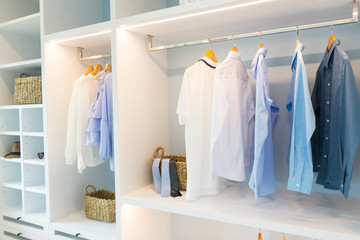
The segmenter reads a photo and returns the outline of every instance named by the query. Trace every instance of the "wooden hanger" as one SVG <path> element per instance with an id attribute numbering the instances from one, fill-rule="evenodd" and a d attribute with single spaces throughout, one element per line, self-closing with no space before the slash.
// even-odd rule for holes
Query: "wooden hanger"
<path id="1" fill-rule="evenodd" d="M 108 72 L 112 72 L 112 67 L 110 63 L 107 63 L 104 70 L 106 72 L 110 71 Z"/>
<path id="2" fill-rule="evenodd" d="M 94 69 L 92 65 L 88 65 L 86 70 L 85 75 L 86 76 L 91 73 Z"/>
<path id="3" fill-rule="evenodd" d="M 331 22 L 331 34 L 328 41 L 327 51 L 329 52 L 333 43 L 336 39 L 336 37 L 333 32 L 333 26 Z"/>
<path id="4" fill-rule="evenodd" d="M 230 50 L 230 51 L 239 52 L 236 46 L 235 47 L 234 38 L 232 35 L 233 46 Z"/>
<path id="5" fill-rule="evenodd" d="M 101 64 L 97 64 L 95 67 L 95 68 L 91 74 L 94 76 L 100 71 L 104 70 L 103 69 Z"/>
<path id="6" fill-rule="evenodd" d="M 260 48 L 263 48 L 262 35 L 261 29 L 260 31 Z"/>
<path id="7" fill-rule="evenodd" d="M 258 239 L 258 240 L 262 240 L 261 228 L 260 230 L 259 228 Z"/>
<path id="8" fill-rule="evenodd" d="M 216 58 L 215 53 L 214 54 L 213 50 L 210 49 L 210 42 L 208 38 L 209 50 L 207 50 L 204 56 L 211 59 L 215 62 L 217 63 L 218 62 Z"/>
<path id="9" fill-rule="evenodd" d="M 283 232 L 283 235 L 282 240 L 286 240 L 285 234 Z"/>

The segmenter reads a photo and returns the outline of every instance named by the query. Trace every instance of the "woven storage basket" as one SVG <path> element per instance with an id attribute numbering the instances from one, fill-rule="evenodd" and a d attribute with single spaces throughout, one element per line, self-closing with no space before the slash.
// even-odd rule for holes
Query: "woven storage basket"
<path id="1" fill-rule="evenodd" d="M 15 104 L 41 104 L 42 102 L 42 89 L 41 76 L 30 76 L 24 73 L 19 76 L 20 77 L 15 79 L 15 87 L 14 100 Z M 23 76 L 27 76 L 28 77 L 23 77 Z"/>
<path id="2" fill-rule="evenodd" d="M 187 171 L 186 160 L 186 156 L 180 155 L 164 155 L 165 153 L 164 148 L 160 146 L 155 149 L 152 160 L 153 162 L 155 158 L 168 158 L 175 159 L 176 161 L 176 165 L 178 181 L 178 186 L 180 190 L 182 190 L 186 191 L 187 179 Z M 159 151 L 161 151 L 161 152 L 160 156 L 158 156 Z"/>
<path id="3" fill-rule="evenodd" d="M 94 186 L 88 185 L 85 189 L 84 201 L 85 203 L 85 215 L 89 218 L 106 222 L 112 222 L 116 221 L 115 202 L 115 193 L 110 191 L 101 189 L 97 191 Z M 88 192 L 89 187 L 93 188 L 93 192 Z"/>

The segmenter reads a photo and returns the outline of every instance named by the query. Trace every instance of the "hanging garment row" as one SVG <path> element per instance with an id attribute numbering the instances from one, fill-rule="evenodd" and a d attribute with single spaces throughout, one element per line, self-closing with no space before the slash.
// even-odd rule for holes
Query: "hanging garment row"
<path id="1" fill-rule="evenodd" d="M 94 68 L 91 64 L 87 67 L 86 72 L 75 81 L 69 106 L 68 115 L 67 137 L 66 141 L 65 154 L 66 164 L 72 165 L 77 163 L 78 172 L 81 174 L 86 167 L 94 167 L 104 163 L 106 161 L 110 160 L 110 169 L 114 172 L 113 147 L 113 135 L 112 94 L 112 71 L 111 64 L 107 63 L 104 70 L 99 63 Z"/>
<path id="2" fill-rule="evenodd" d="M 249 76 L 241 60 L 241 55 L 234 45 L 224 61 L 219 64 L 213 51 L 209 49 L 198 62 L 186 69 L 178 101 L 177 112 L 180 124 L 185 126 L 185 141 L 187 160 L 187 185 L 186 200 L 195 200 L 201 196 L 218 194 L 227 186 L 227 180 L 246 181 L 246 166 L 251 174 L 248 186 L 255 192 L 255 198 L 268 196 L 276 192 L 275 181 L 272 136 L 272 130 L 280 109 L 270 96 L 268 73 L 265 59 L 268 50 L 261 45 L 251 64 L 251 72 L 256 82 L 256 104 L 253 98 Z M 314 172 L 318 172 L 317 183 L 328 189 L 340 190 L 346 199 L 349 194 L 353 163 L 356 151 L 360 143 L 360 104 L 360 99 L 349 58 L 340 47 L 340 42 L 332 33 L 323 59 L 317 71 L 314 89 L 310 95 L 305 65 L 302 55 L 304 47 L 298 40 L 291 64 L 292 75 L 287 106 L 291 119 L 291 126 L 288 158 L 289 169 L 288 190 L 311 194 Z"/>

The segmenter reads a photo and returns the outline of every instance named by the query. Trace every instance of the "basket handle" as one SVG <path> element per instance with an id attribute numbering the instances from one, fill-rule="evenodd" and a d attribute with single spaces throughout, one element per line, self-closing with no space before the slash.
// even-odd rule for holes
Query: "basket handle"
<path id="1" fill-rule="evenodd" d="M 31 76 L 25 73 L 22 73 L 18 76 L 21 78 L 24 76 L 30 77 Z"/>
<path id="2" fill-rule="evenodd" d="M 95 193 L 96 189 L 93 185 L 87 185 L 85 188 L 85 193 L 88 194 L 89 194 L 88 189 L 90 186 L 92 188 Z"/>
<path id="3" fill-rule="evenodd" d="M 156 148 L 154 152 L 154 158 L 157 158 L 158 156 L 159 149 L 161 152 L 160 158 L 162 158 L 164 157 L 164 148 L 160 146 Z"/>

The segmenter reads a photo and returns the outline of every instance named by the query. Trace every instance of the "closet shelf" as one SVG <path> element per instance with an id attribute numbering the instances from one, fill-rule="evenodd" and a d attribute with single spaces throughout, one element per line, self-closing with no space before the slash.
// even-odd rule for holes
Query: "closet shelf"
<path id="1" fill-rule="evenodd" d="M 4 187 L 6 187 L 16 189 L 22 190 L 22 185 L 21 180 L 12 180 L 14 181 L 10 181 L 2 182 L 1 186 L 2 185 Z"/>
<path id="2" fill-rule="evenodd" d="M 101 23 L 95 24 L 87 26 L 69 30 L 47 35 L 45 35 L 45 40 L 50 42 L 55 43 L 66 46 L 88 48 L 97 48 L 100 46 L 107 46 L 110 50 L 111 40 L 110 22 L 103 22 Z"/>
<path id="3" fill-rule="evenodd" d="M 36 165 L 44 166 L 45 164 L 45 163 L 44 159 L 24 159 L 24 162 L 25 164 Z"/>
<path id="4" fill-rule="evenodd" d="M 42 194 L 46 194 L 46 190 L 45 185 L 39 185 L 37 186 L 27 186 L 25 187 L 25 191 L 36 193 Z"/>
<path id="5" fill-rule="evenodd" d="M 44 136 L 44 133 L 42 132 L 23 132 L 23 134 L 21 135 L 25 136 L 29 136 L 40 137 Z"/>
<path id="6" fill-rule="evenodd" d="M 205 39 L 264 30 L 321 22 L 330 21 L 347 18 L 352 18 L 352 0 L 344 0 L 316 1 L 308 0 L 295 2 L 291 0 L 279 0 L 275 1 L 254 1 L 249 4 L 249 1 L 239 3 L 239 1 L 225 4 L 219 4 L 215 7 L 200 8 L 190 11 L 172 8 L 160 10 L 160 16 L 156 17 L 156 12 L 142 14 L 124 19 L 119 19 L 118 22 L 119 27 L 144 35 L 150 35 L 154 36 L 154 40 L 162 44 L 173 44 L 181 42 L 193 41 L 201 39 Z M 130 19 L 137 22 L 131 24 Z"/>
<path id="7" fill-rule="evenodd" d="M 68 216 L 51 223 L 50 227 L 55 231 L 55 230 L 71 234 L 72 233 L 81 233 L 81 237 L 90 239 L 99 240 L 104 240 L 102 239 L 111 240 L 116 240 L 116 222 L 112 223 L 108 223 L 94 220 L 86 218 L 84 210 L 73 213 Z"/>
<path id="8" fill-rule="evenodd" d="M 29 105 L 10 105 L 0 106 L 0 110 L 9 109 L 21 109 L 36 108 L 43 108 L 43 105 L 41 104 L 33 104 Z"/>
<path id="9" fill-rule="evenodd" d="M 6 22 L 0 24 L 0 32 L 3 31 L 28 35 L 39 36 L 40 34 L 40 13 L 37 13 L 16 19 Z"/>
<path id="10" fill-rule="evenodd" d="M 21 159 L 19 158 L 15 158 L 7 159 L 9 158 L 0 157 L 0 160 L 3 161 L 14 163 L 21 163 Z"/>
<path id="11" fill-rule="evenodd" d="M 294 192 L 279 189 L 276 194 L 270 197 L 257 200 L 254 197 L 254 193 L 244 184 L 232 184 L 218 196 L 207 197 L 203 197 L 194 202 L 190 202 L 186 201 L 184 192 L 183 197 L 173 198 L 163 198 L 155 193 L 152 184 L 119 198 L 121 203 L 167 212 L 195 217 L 251 227 L 264 229 L 312 238 L 325 239 L 333 239 L 360 240 L 360 216 L 359 198 L 351 198 L 347 200 L 342 196 L 316 193 L 313 193 L 309 196 Z"/>
<path id="12" fill-rule="evenodd" d="M 0 65 L 0 69 L 6 70 L 21 71 L 25 72 L 30 71 L 39 71 L 41 68 L 41 58 L 37 58 L 39 59 L 35 59 L 22 61 L 12 63 L 4 64 Z"/>
<path id="13" fill-rule="evenodd" d="M 0 135 L 16 136 L 20 136 L 20 132 L 18 131 L 0 131 Z"/>

